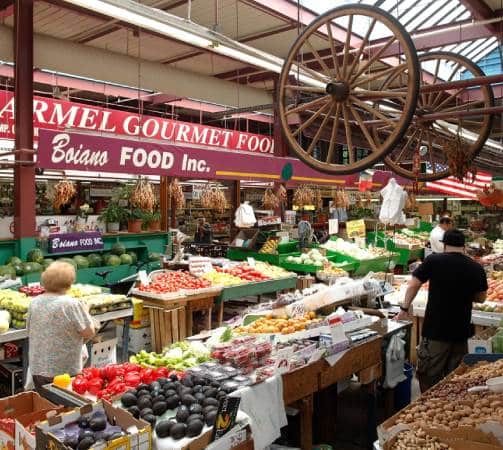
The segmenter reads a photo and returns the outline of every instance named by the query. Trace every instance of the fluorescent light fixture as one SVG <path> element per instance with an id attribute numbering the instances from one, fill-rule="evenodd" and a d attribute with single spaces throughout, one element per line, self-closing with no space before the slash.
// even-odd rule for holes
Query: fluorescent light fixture
<path id="1" fill-rule="evenodd" d="M 66 2 L 95 12 L 142 28 L 212 52 L 279 74 L 282 69 L 284 63 L 283 59 L 249 46 L 242 44 L 212 30 L 163 11 L 129 0 L 63 0 Z M 300 81 L 315 87 L 325 88 L 326 84 L 314 78 L 300 67 L 298 72 L 292 69 L 291 74 Z M 321 72 L 320 77 L 325 78 Z"/>

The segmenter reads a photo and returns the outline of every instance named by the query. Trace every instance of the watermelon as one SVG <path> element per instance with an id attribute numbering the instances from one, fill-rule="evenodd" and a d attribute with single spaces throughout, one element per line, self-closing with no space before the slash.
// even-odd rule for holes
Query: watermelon
<path id="1" fill-rule="evenodd" d="M 7 265 L 2 265 L 4 266 L 0 266 L 0 276 L 12 278 L 15 278 L 16 276 L 16 272 L 13 266 Z"/>
<path id="2" fill-rule="evenodd" d="M 105 253 L 102 258 L 102 264 L 106 266 L 109 265 L 108 261 L 110 257 L 111 256 L 113 256 L 109 253 Z"/>
<path id="3" fill-rule="evenodd" d="M 54 259 L 50 258 L 45 258 L 43 262 L 42 261 L 42 265 L 44 269 L 48 267 L 51 263 L 55 261 Z"/>
<path id="4" fill-rule="evenodd" d="M 87 255 L 88 265 L 90 267 L 100 267 L 102 264 L 102 257 L 98 254 L 94 253 Z"/>
<path id="5" fill-rule="evenodd" d="M 15 264 L 17 265 L 12 265 L 13 269 L 14 268 L 16 275 L 17 276 L 23 276 L 24 274 L 24 272 L 22 264 Z"/>
<path id="6" fill-rule="evenodd" d="M 112 254 L 119 256 L 125 253 L 126 253 L 126 249 L 124 245 L 118 242 L 112 246 L 111 251 Z"/>
<path id="7" fill-rule="evenodd" d="M 37 248 L 34 248 L 27 253 L 27 262 L 33 262 L 42 263 L 44 258 L 43 254 L 41 250 Z"/>
<path id="8" fill-rule="evenodd" d="M 136 264 L 137 260 L 138 262 L 138 257 L 136 252 L 132 251 L 128 251 L 127 254 L 128 255 L 130 256 L 132 260 L 132 264 Z"/>
<path id="9" fill-rule="evenodd" d="M 77 267 L 78 269 L 87 268 L 89 267 L 89 263 L 87 258 L 81 255 L 77 255 L 73 257 L 73 259 L 77 265 Z"/>
<path id="10" fill-rule="evenodd" d="M 129 264 L 129 265 L 133 264 L 133 261 L 130 255 L 128 254 L 124 254 L 120 256 L 121 264 Z"/>
<path id="11" fill-rule="evenodd" d="M 19 265 L 23 262 L 22 261 L 19 257 L 15 256 L 12 256 L 7 262 L 7 264 L 9 264 L 13 266 L 18 265 Z"/>
<path id="12" fill-rule="evenodd" d="M 60 262 L 65 262 L 74 266 L 75 270 L 76 269 L 78 268 L 76 262 L 71 258 L 61 258 L 57 260 Z"/>
<path id="13" fill-rule="evenodd" d="M 34 262 L 30 264 L 32 265 L 32 271 L 35 272 L 40 272 L 43 270 L 43 266 L 40 263 Z"/>
<path id="14" fill-rule="evenodd" d="M 32 263 L 30 262 L 26 262 L 22 264 L 22 268 L 25 275 L 28 274 L 32 273 L 34 272 Z"/>
<path id="15" fill-rule="evenodd" d="M 121 264 L 121 260 L 119 256 L 115 255 L 110 255 L 110 256 L 108 259 L 108 260 L 107 264 L 111 266 L 117 266 Z"/>
<path id="16" fill-rule="evenodd" d="M 148 254 L 148 259 L 150 262 L 154 262 L 159 261 L 161 257 L 159 253 L 153 252 L 152 252 Z"/>

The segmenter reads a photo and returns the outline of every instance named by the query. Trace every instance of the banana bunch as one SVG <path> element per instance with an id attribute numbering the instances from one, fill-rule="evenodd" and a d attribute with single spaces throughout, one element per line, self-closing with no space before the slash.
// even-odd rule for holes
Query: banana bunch
<path id="1" fill-rule="evenodd" d="M 267 239 L 267 240 L 259 251 L 259 253 L 264 254 L 273 254 L 277 253 L 278 241 L 279 240 L 273 239 Z"/>

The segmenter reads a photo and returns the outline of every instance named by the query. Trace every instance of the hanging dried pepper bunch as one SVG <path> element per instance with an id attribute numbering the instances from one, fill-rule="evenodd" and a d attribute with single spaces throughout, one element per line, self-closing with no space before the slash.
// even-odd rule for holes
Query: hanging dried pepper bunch
<path id="1" fill-rule="evenodd" d="M 461 139 L 457 138 L 456 140 L 445 140 L 444 142 L 443 149 L 446 155 L 449 167 L 452 175 L 462 181 L 470 172 L 474 178 L 475 177 L 476 169 L 474 169 L 472 165 L 473 159 L 465 149 Z"/>
<path id="2" fill-rule="evenodd" d="M 315 205 L 317 209 L 322 209 L 323 205 L 323 201 L 320 189 L 316 189 L 315 194 Z"/>
<path id="3" fill-rule="evenodd" d="M 151 184 L 148 179 L 143 177 L 139 177 L 131 193 L 130 202 L 133 207 L 138 208 L 142 210 L 151 212 L 154 208 L 155 204 L 155 197 L 153 189 Z"/>
<path id="4" fill-rule="evenodd" d="M 296 189 L 294 194 L 293 203 L 299 207 L 302 207 L 308 205 L 312 205 L 314 202 L 315 195 L 313 191 L 309 186 L 301 185 Z"/>
<path id="5" fill-rule="evenodd" d="M 279 199 L 270 188 L 267 188 L 264 193 L 262 200 L 263 207 L 268 210 L 273 210 L 279 207 L 280 203 Z"/>
<path id="6" fill-rule="evenodd" d="M 208 184 L 203 191 L 201 195 L 201 204 L 203 208 L 208 208 L 215 209 L 218 213 L 222 213 L 228 208 L 228 204 L 227 200 L 223 191 L 217 187 L 212 187 Z"/>
<path id="7" fill-rule="evenodd" d="M 174 207 L 177 211 L 185 208 L 185 196 L 183 192 L 182 187 L 179 182 L 177 178 L 174 178 L 170 184 L 168 190 L 173 202 L 174 202 Z"/>
<path id="8" fill-rule="evenodd" d="M 62 206 L 67 205 L 76 194 L 77 190 L 74 183 L 66 178 L 66 175 L 63 180 L 56 183 L 53 189 L 53 199 L 52 203 L 54 208 L 58 211 Z"/>
<path id="9" fill-rule="evenodd" d="M 287 204 L 287 191 L 285 187 L 281 184 L 279 186 L 277 191 L 276 194 L 280 202 L 280 204 L 285 205 Z"/>

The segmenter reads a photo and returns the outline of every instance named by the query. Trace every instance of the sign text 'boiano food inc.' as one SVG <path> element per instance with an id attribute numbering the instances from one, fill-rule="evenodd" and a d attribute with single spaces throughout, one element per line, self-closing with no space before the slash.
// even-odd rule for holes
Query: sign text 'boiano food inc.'
<path id="1" fill-rule="evenodd" d="M 273 138 L 269 136 L 226 129 L 152 116 L 135 114 L 78 103 L 41 97 L 34 97 L 33 116 L 36 140 L 40 129 L 66 130 L 70 129 L 115 134 L 125 136 L 146 138 L 164 141 L 168 143 L 201 146 L 223 149 L 268 154 L 274 154 Z M 11 91 L 0 91 L 0 138 L 15 139 L 15 124 L 14 97 Z"/>

